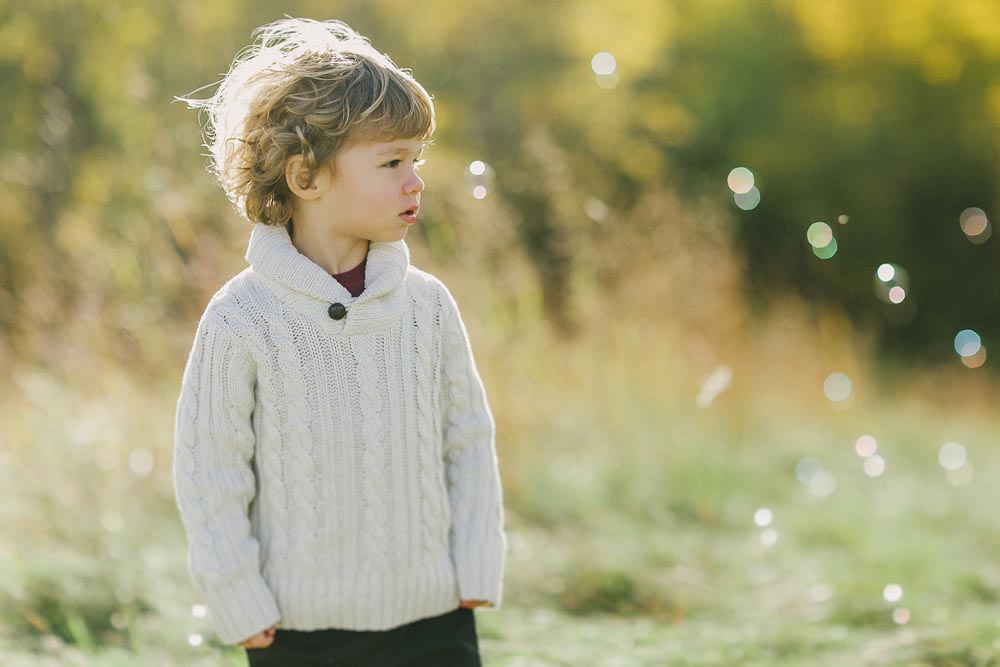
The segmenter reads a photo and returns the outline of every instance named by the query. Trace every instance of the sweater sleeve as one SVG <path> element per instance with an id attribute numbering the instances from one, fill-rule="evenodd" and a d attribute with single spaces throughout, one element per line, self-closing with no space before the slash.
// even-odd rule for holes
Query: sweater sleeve
<path id="1" fill-rule="evenodd" d="M 255 375 L 254 364 L 247 350 L 219 316 L 208 309 L 201 319 L 185 369 L 176 412 L 173 475 L 176 500 L 188 540 L 188 567 L 193 585 L 204 600 L 221 642 L 234 645 L 276 624 L 280 616 L 276 601 L 264 580 L 259 568 L 259 545 L 251 529 L 248 508 L 256 493 L 256 478 L 252 467 L 255 439 L 252 424 Z"/>
<path id="2" fill-rule="evenodd" d="M 502 596 L 502 580 L 506 549 L 501 485 L 495 448 L 495 425 L 475 363 L 467 331 L 452 295 L 445 289 L 443 299 L 442 395 L 443 453 L 446 465 L 449 501 L 452 515 L 450 547 L 457 574 L 460 598 L 464 600 L 486 600 L 494 607 L 500 607 Z"/>

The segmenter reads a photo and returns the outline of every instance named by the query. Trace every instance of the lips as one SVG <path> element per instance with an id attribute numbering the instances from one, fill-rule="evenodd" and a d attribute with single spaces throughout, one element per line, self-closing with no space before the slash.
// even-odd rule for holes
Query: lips
<path id="1" fill-rule="evenodd" d="M 415 205 L 400 213 L 399 216 L 402 220 L 408 224 L 414 224 L 417 220 L 417 214 L 419 210 L 419 206 Z"/>

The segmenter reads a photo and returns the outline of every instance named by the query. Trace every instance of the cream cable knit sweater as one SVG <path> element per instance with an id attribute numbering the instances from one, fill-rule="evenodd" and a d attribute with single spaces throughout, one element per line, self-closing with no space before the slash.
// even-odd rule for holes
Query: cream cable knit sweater
<path id="1" fill-rule="evenodd" d="M 188 565 L 193 584 L 206 603 L 221 641 L 232 645 L 268 628 L 383 630 L 455 609 L 461 599 L 482 599 L 500 606 L 506 543 L 492 417 L 457 305 L 447 288 L 433 276 L 411 266 L 404 241 L 370 244 L 363 294 L 355 298 L 328 273 L 296 250 L 285 228 L 257 224 L 252 231 L 246 257 L 250 266 L 227 282 L 211 299 L 198 325 L 177 404 L 173 476 L 177 502 L 189 543 Z M 327 311 L 333 302 L 345 305 L 348 313 L 337 321 Z"/>

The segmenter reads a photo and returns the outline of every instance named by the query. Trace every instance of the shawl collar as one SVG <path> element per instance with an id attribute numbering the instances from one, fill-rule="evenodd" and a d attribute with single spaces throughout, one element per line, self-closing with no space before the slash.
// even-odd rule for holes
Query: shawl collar
<path id="1" fill-rule="evenodd" d="M 262 279 L 286 306 L 309 317 L 330 332 L 351 335 L 386 329 L 401 316 L 405 295 L 404 280 L 408 270 L 410 257 L 408 248 L 404 241 L 370 243 L 365 273 L 365 290 L 356 298 L 324 269 L 299 252 L 292 242 L 286 227 L 254 223 L 245 258 L 251 265 L 253 273 Z M 332 303 L 340 303 L 347 307 L 347 316 L 338 321 L 329 317 L 328 308 Z"/>

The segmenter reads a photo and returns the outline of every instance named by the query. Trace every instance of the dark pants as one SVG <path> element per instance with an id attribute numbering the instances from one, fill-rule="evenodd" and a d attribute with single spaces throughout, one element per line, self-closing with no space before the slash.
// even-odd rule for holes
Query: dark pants
<path id="1" fill-rule="evenodd" d="M 423 619 L 395 628 L 383 631 L 358 631 L 335 629 L 303 631 L 276 629 L 274 641 L 269 647 L 262 649 L 245 649 L 251 667 L 481 667 L 473 609 L 459 608 L 442 615 Z"/>

